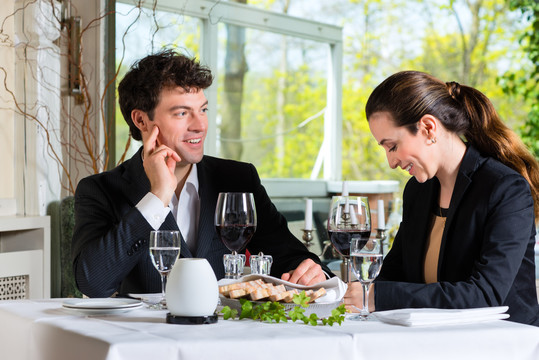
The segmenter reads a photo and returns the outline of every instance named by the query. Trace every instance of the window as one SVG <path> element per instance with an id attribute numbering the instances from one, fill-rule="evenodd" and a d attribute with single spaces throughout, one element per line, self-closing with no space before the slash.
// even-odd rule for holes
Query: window
<path id="1" fill-rule="evenodd" d="M 155 8 L 140 8 L 139 2 L 118 0 L 116 26 L 116 60 L 123 59 L 120 79 L 127 68 L 136 60 L 163 47 L 174 47 L 190 55 L 198 57 L 211 68 L 216 80 L 206 93 L 210 106 L 208 135 L 205 148 L 207 154 L 251 162 L 256 165 L 262 178 L 306 178 L 331 180 L 340 179 L 341 171 L 341 79 L 342 33 L 339 27 L 265 11 L 246 5 L 234 3 L 203 0 L 179 2 L 172 0 L 158 0 Z M 128 129 L 117 110 L 117 154 L 122 154 Z"/>

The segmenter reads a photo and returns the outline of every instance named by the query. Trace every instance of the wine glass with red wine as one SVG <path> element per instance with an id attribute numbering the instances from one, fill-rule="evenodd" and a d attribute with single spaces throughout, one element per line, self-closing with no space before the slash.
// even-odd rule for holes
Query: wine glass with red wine
<path id="1" fill-rule="evenodd" d="M 256 231 L 257 219 L 253 193 L 225 192 L 221 192 L 218 197 L 215 214 L 215 224 L 217 233 L 226 247 L 233 253 L 231 254 L 225 254 L 223 259 L 225 268 L 225 278 L 230 279 L 238 279 L 243 273 L 243 269 L 245 262 L 245 255 L 237 253 L 244 249 Z"/>
<path id="2" fill-rule="evenodd" d="M 333 247 L 340 254 L 343 259 L 343 268 L 344 272 L 341 276 L 344 282 L 349 282 L 350 269 L 349 265 L 351 240 L 357 238 L 367 242 L 370 237 L 371 229 L 371 218 L 368 198 L 360 196 L 333 196 L 328 217 L 328 223 L 327 228 L 329 237 Z"/>

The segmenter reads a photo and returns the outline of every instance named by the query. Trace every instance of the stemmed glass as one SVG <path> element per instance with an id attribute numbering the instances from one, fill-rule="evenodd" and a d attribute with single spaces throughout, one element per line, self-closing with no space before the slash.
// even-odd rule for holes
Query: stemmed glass
<path id="1" fill-rule="evenodd" d="M 150 243 L 149 245 L 150 255 L 153 264 L 160 274 L 161 278 L 161 285 L 162 290 L 160 302 L 152 306 L 153 308 L 160 309 L 166 309 L 165 296 L 166 279 L 179 256 L 180 252 L 181 241 L 180 232 L 173 230 L 158 230 L 150 232 Z"/>
<path id="2" fill-rule="evenodd" d="M 379 273 L 383 262 L 383 249 L 381 239 L 375 238 L 364 239 L 358 238 L 351 239 L 350 250 L 351 268 L 356 277 L 362 285 L 363 289 L 363 308 L 360 314 L 349 318 L 352 320 L 367 320 L 369 314 L 368 305 L 368 293 L 370 284 L 375 280 Z"/>
<path id="3" fill-rule="evenodd" d="M 256 211 L 253 194 L 251 193 L 229 192 L 221 192 L 218 197 L 215 214 L 215 225 L 217 233 L 226 247 L 233 253 L 231 254 L 225 254 L 223 259 L 224 263 L 226 279 L 238 279 L 243 273 L 243 267 L 245 263 L 245 255 L 237 253 L 244 249 L 256 231 L 257 221 Z"/>
<path id="4" fill-rule="evenodd" d="M 345 273 L 341 275 L 344 282 L 349 282 L 349 268 L 350 246 L 352 239 L 359 239 L 368 240 L 371 232 L 371 218 L 368 198 L 359 196 L 333 196 L 331 202 L 327 228 L 330 240 L 334 248 L 342 256 Z"/>

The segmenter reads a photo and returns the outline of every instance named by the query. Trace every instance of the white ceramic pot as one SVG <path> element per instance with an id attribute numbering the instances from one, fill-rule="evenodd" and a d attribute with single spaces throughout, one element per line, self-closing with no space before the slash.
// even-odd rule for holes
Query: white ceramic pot
<path id="1" fill-rule="evenodd" d="M 213 314 L 216 308 L 218 301 L 218 287 L 217 280 L 212 268 L 207 260 L 203 258 L 182 258 L 177 260 L 168 277 L 166 288 L 166 297 L 167 307 L 172 315 L 183 316 L 208 316 Z"/>

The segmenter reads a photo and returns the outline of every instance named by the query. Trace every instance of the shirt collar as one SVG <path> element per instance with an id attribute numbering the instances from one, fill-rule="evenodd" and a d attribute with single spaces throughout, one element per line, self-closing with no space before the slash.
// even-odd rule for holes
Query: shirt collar
<path id="1" fill-rule="evenodd" d="M 193 186 L 196 191 L 197 195 L 198 194 L 199 188 L 198 174 L 197 169 L 197 165 L 193 163 L 189 174 L 186 180 L 186 184 L 184 185 L 190 184 Z"/>

